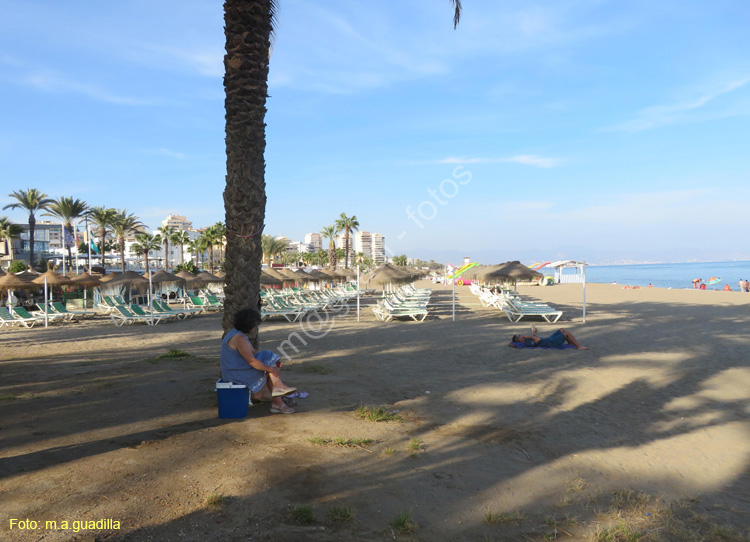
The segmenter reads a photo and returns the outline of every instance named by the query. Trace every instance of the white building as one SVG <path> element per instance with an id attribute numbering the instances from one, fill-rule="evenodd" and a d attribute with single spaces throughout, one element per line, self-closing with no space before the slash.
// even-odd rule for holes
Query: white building
<path id="1" fill-rule="evenodd" d="M 372 244 L 371 257 L 374 263 L 381 264 L 386 262 L 385 243 L 385 237 L 378 233 L 371 234 Z"/>
<path id="2" fill-rule="evenodd" d="M 304 243 L 307 247 L 307 252 L 315 252 L 318 250 L 322 249 L 322 237 L 320 233 L 314 232 L 316 233 L 309 233 L 305 235 Z"/>
<path id="3" fill-rule="evenodd" d="M 192 223 L 184 216 L 169 214 L 166 219 L 161 222 L 162 227 L 166 228 L 169 227 L 173 228 L 177 230 L 193 230 Z"/>

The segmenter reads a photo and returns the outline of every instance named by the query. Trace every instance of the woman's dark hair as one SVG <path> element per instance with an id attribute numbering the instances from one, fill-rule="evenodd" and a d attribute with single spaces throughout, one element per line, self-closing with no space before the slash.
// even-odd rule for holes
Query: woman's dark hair
<path id="1" fill-rule="evenodd" d="M 521 342 L 520 339 L 519 335 L 513 335 L 511 342 L 515 343 L 517 342 Z"/>
<path id="2" fill-rule="evenodd" d="M 234 318 L 234 328 L 244 333 L 248 333 L 261 322 L 261 315 L 257 310 L 250 308 L 244 308 L 235 313 Z"/>

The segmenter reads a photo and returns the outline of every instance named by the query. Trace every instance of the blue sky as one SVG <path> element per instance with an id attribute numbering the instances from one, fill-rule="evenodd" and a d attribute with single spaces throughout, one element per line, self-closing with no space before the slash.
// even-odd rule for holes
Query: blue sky
<path id="1" fill-rule="evenodd" d="M 462 21 L 454 32 L 450 1 L 355 2 L 340 0 L 281 0 L 271 64 L 267 124 L 267 233 L 297 239 L 332 222 L 342 212 L 356 215 L 363 230 L 382 233 L 391 252 L 449 263 L 466 254 L 488 264 L 513 259 L 544 261 L 567 257 L 597 262 L 750 259 L 747 201 L 750 196 L 750 56 L 750 4 L 738 1 L 533 1 L 465 0 Z M 224 164 L 223 60 L 223 2 L 206 0 L 105 2 L 0 0 L 0 205 L 8 204 L 10 191 L 34 186 L 52 196 L 76 196 L 91 204 L 125 208 L 154 228 L 170 212 L 187 215 L 197 227 L 223 220 Z M 19 222 L 26 219 L 20 211 L 1 211 Z"/>

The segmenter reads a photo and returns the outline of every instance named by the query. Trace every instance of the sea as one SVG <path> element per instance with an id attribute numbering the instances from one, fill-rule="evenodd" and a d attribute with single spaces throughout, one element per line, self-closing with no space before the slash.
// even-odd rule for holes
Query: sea
<path id="1" fill-rule="evenodd" d="M 647 287 L 650 283 L 653 287 L 672 288 L 692 288 L 692 281 L 697 278 L 706 281 L 713 277 L 720 278 L 719 282 L 711 285 L 707 285 L 707 289 L 722 290 L 727 283 L 733 291 L 739 291 L 738 283 L 741 279 L 750 280 L 750 261 L 727 261 L 722 262 L 661 263 L 655 264 L 610 265 L 602 266 L 589 265 L 586 269 L 586 281 L 597 283 L 616 283 L 622 285 L 629 285 Z"/>

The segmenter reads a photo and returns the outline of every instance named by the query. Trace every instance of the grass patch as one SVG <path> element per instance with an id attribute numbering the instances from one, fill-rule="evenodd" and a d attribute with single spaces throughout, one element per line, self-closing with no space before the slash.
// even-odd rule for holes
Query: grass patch
<path id="1" fill-rule="evenodd" d="M 315 373 L 323 375 L 326 375 L 332 372 L 329 368 L 321 365 L 311 364 L 305 364 L 302 368 L 303 372 L 308 373 Z"/>
<path id="2" fill-rule="evenodd" d="M 359 418 L 374 422 L 394 421 L 403 422 L 403 418 L 389 411 L 382 406 L 374 407 L 362 405 L 355 410 L 355 416 Z"/>
<path id="3" fill-rule="evenodd" d="M 414 452 L 418 452 L 423 450 L 423 445 L 422 441 L 418 438 L 412 438 L 408 444 L 407 445 L 407 449 Z"/>
<path id="4" fill-rule="evenodd" d="M 512 510 L 510 511 L 503 511 L 498 514 L 498 522 L 506 525 L 515 524 L 519 524 L 526 518 L 520 511 L 516 510 Z"/>
<path id="5" fill-rule="evenodd" d="M 341 437 L 330 439 L 319 437 L 311 437 L 307 440 L 312 444 L 320 446 L 358 447 L 365 447 L 375 442 L 374 439 L 364 438 L 354 438 L 348 439 Z"/>
<path id="6" fill-rule="evenodd" d="M 298 505 L 291 509 L 287 514 L 287 520 L 291 523 L 302 525 L 308 525 L 316 522 L 316 517 L 311 505 Z"/>
<path id="7" fill-rule="evenodd" d="M 206 505 L 210 507 L 219 507 L 223 506 L 226 502 L 226 498 L 223 493 L 212 493 L 206 500 Z"/>
<path id="8" fill-rule="evenodd" d="M 486 512 L 484 516 L 484 522 L 488 524 L 494 524 L 492 525 L 499 523 L 500 519 L 500 514 L 496 513 L 495 513 L 490 510 L 490 511 Z"/>
<path id="9" fill-rule="evenodd" d="M 190 356 L 190 354 L 184 351 L 179 350 L 175 349 L 171 349 L 166 353 L 161 354 L 155 359 L 180 359 L 185 358 Z"/>
<path id="10" fill-rule="evenodd" d="M 12 394 L 4 394 L 0 395 L 0 401 L 9 401 L 16 400 L 19 398 L 18 397 Z"/>
<path id="11" fill-rule="evenodd" d="M 391 455 L 395 453 L 395 450 L 391 447 L 387 447 L 381 452 L 385 455 Z"/>
<path id="12" fill-rule="evenodd" d="M 329 510 L 327 514 L 327 518 L 329 522 L 334 523 L 342 523 L 346 522 L 350 520 L 354 517 L 354 511 L 348 507 L 342 506 L 340 507 L 335 507 Z"/>
<path id="13" fill-rule="evenodd" d="M 411 512 L 401 511 L 397 517 L 393 520 L 392 525 L 395 528 L 402 534 L 407 534 L 415 532 L 418 528 L 418 524 L 411 519 Z"/>

